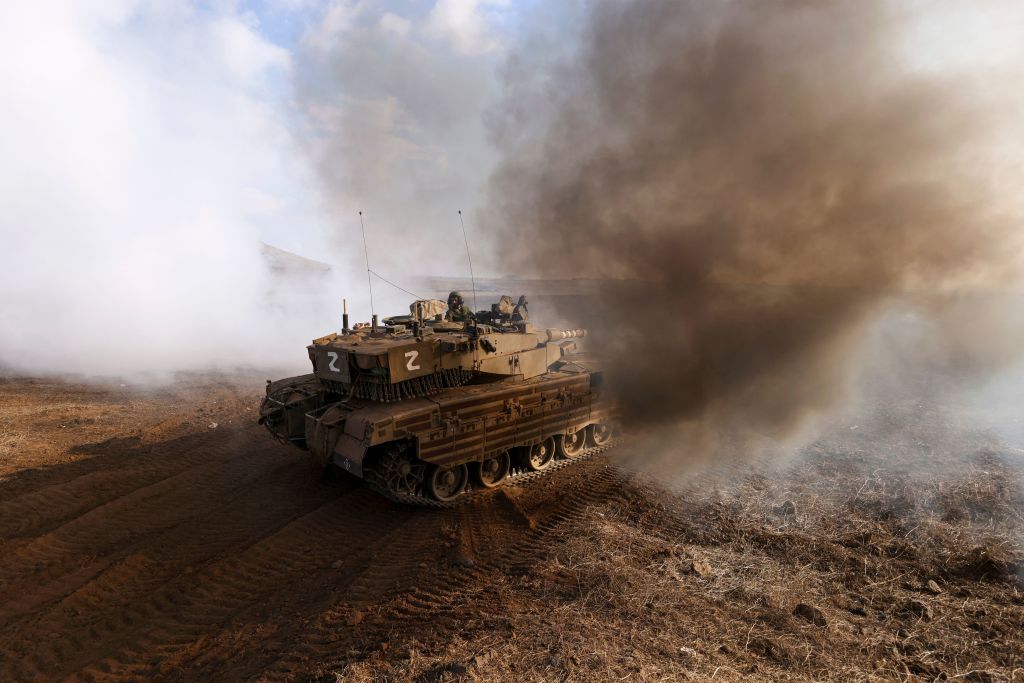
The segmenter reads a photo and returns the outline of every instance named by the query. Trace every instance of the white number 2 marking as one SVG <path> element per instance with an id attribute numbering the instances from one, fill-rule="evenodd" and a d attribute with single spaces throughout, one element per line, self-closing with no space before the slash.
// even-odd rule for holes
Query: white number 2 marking
<path id="1" fill-rule="evenodd" d="M 421 369 L 421 365 L 415 364 L 415 362 L 420 352 L 416 350 L 412 350 L 404 354 L 407 359 L 406 366 L 408 370 L 413 371 Z"/>
<path id="2" fill-rule="evenodd" d="M 335 365 L 339 357 L 338 352 L 328 351 L 327 354 L 330 360 L 328 368 L 334 372 L 340 373 L 340 369 Z"/>

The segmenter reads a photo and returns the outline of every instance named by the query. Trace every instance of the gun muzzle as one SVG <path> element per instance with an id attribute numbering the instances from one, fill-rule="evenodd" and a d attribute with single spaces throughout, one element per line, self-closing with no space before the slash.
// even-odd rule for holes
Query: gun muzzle
<path id="1" fill-rule="evenodd" d="M 586 329 L 576 329 L 565 330 L 555 329 L 547 329 L 546 332 L 548 341 L 555 341 L 574 338 L 583 338 L 586 334 Z"/>

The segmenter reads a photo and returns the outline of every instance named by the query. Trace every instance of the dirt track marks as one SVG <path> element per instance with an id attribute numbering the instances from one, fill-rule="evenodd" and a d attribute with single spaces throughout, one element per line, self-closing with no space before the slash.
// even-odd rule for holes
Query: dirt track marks
<path id="1" fill-rule="evenodd" d="M 5 596 L 0 601 L 0 635 L 6 643 L 4 659 L 0 661 L 0 678 L 22 679 L 38 673 L 49 676 L 75 670 L 61 664 L 67 659 L 82 661 L 148 617 L 145 611 L 161 597 L 151 592 L 173 576 L 188 576 L 192 569 L 231 549 L 251 543 L 331 497 L 329 492 L 310 487 L 309 469 L 252 430 L 180 439 L 153 447 L 136 467 L 120 467 L 124 453 L 115 453 L 109 468 L 105 458 L 96 458 L 92 468 L 75 463 L 80 478 L 94 480 L 97 473 L 124 495 L 112 498 L 104 487 L 91 498 L 83 493 L 89 489 L 52 468 L 52 488 L 59 492 L 71 487 L 84 495 L 76 504 L 87 511 L 50 532 L 44 523 L 38 536 L 7 543 L 8 551 L 0 563 Z M 40 501 L 49 497 L 45 484 L 28 494 Z M 162 462 L 156 482 L 148 463 Z M 22 533 L 32 526 L 27 522 L 21 525 Z"/>
<path id="2" fill-rule="evenodd" d="M 216 433 L 187 436 L 154 446 L 142 446 L 132 439 L 115 439 L 80 450 L 96 453 L 96 457 L 62 466 L 20 473 L 0 484 L 0 540 L 5 541 L 38 534 L 65 520 L 72 519 L 107 502 L 135 493 L 147 486 L 154 485 L 188 472 L 192 468 L 236 459 L 242 441 L 255 451 L 270 451 L 270 444 L 254 439 L 252 434 L 234 431 L 223 431 Z"/>
<path id="3" fill-rule="evenodd" d="M 457 536 L 443 563 L 416 563 L 417 554 L 401 558 L 399 553 L 387 552 L 388 562 L 375 563 L 374 569 L 386 577 L 372 582 L 379 589 L 392 582 L 391 588 L 364 595 L 359 592 L 344 595 L 348 599 L 319 614 L 315 635 L 284 650 L 290 654 L 269 668 L 271 679 L 312 673 L 323 674 L 342 669 L 346 661 L 366 655 L 370 651 L 404 646 L 406 640 L 425 628 L 435 632 L 459 632 L 467 619 L 489 619 L 501 613 L 501 605 L 494 602 L 493 584 L 508 574 L 526 572 L 592 511 L 591 504 L 612 497 L 622 474 L 600 459 L 581 464 L 582 471 L 564 470 L 533 490 L 512 492 L 513 499 L 500 492 L 457 510 L 420 512 L 419 520 L 429 520 L 443 538 L 452 529 Z M 538 520 L 534 525 L 524 524 L 523 515 L 510 509 L 509 500 L 513 506 L 530 506 Z M 395 535 L 395 550 L 416 548 L 399 544 L 402 539 Z"/>
<path id="4" fill-rule="evenodd" d="M 579 472 L 567 470 L 528 490 L 501 492 L 456 511 L 429 511 L 395 506 L 350 480 L 327 486 L 312 474 L 302 454 L 279 446 L 255 427 L 198 434 L 152 445 L 126 440 L 95 445 L 92 459 L 38 471 L 0 487 L 0 586 L 0 680 L 52 679 L 69 676 L 95 680 L 148 679 L 177 676 L 215 678 L 303 676 L 383 644 L 406 627 L 437 618 L 437 628 L 455 627 L 466 600 L 483 599 L 496 574 L 526 568 L 599 497 L 608 495 L 617 475 L 601 459 L 582 464 Z"/>

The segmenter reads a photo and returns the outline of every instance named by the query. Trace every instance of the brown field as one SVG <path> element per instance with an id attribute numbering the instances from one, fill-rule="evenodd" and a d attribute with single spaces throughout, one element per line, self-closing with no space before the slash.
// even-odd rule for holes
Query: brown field
<path id="1" fill-rule="evenodd" d="M 571 681 L 738 680 L 1024 680 L 1024 495 L 1021 450 L 985 432 L 963 427 L 948 410 L 917 399 L 880 403 L 853 424 L 844 421 L 783 465 L 741 462 L 687 475 L 670 490 L 635 471 L 629 445 L 550 476 L 529 488 L 509 488 L 449 512 L 396 507 L 350 480 L 323 482 L 301 454 L 270 440 L 254 422 L 262 378 L 190 376 L 160 390 L 0 378 L 0 681 L 60 680 Z"/>

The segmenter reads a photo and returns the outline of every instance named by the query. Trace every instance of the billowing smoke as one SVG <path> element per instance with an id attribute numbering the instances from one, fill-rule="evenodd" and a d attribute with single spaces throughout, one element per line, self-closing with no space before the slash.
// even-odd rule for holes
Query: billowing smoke
<path id="1" fill-rule="evenodd" d="M 502 236 L 502 254 L 522 271 L 558 276 L 605 278 L 600 300 L 585 316 L 629 420 L 644 425 L 690 422 L 708 428 L 739 427 L 756 434 L 785 434 L 842 394 L 846 372 L 872 324 L 896 299 L 909 297 L 930 316 L 953 310 L 958 318 L 986 322 L 954 362 L 981 363 L 975 352 L 994 337 L 988 324 L 1002 316 L 967 316 L 962 294 L 1009 287 L 1016 275 L 1022 235 L 1020 116 L 1021 55 L 996 39 L 1019 34 L 1020 15 L 1010 3 L 983 3 L 985 12 L 952 3 L 731 0 L 727 2 L 595 3 L 588 11 L 578 53 L 568 58 L 525 53 L 511 57 L 505 75 L 514 96 L 496 111 L 494 139 L 504 146 L 505 159 L 492 179 L 488 223 Z"/>

